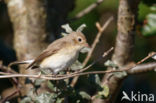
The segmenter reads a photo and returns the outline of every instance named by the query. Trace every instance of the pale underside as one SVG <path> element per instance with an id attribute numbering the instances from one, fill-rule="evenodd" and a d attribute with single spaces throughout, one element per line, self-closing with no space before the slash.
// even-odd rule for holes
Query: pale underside
<path id="1" fill-rule="evenodd" d="M 60 71 L 67 69 L 69 67 L 77 60 L 79 52 L 75 50 L 72 49 L 74 48 L 69 48 L 71 49 L 67 49 L 61 50 L 55 54 L 53 54 L 42 61 L 39 65 L 41 69 L 48 69 L 55 74 L 56 74 Z"/>

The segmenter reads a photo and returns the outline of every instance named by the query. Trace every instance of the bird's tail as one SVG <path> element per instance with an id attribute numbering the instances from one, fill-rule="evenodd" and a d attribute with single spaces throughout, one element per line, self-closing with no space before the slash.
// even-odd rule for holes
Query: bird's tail
<path id="1" fill-rule="evenodd" d="M 10 67 L 14 65 L 25 64 L 31 64 L 34 60 L 33 59 L 31 60 L 19 61 L 12 62 L 7 66 Z"/>

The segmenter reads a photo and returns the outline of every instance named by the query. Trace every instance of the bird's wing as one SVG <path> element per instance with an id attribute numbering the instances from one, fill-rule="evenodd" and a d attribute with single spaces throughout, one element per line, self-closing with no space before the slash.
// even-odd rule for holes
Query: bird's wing
<path id="1" fill-rule="evenodd" d="M 32 63 L 25 69 L 27 69 L 31 67 L 36 63 L 40 62 L 41 61 L 45 58 L 56 53 L 57 53 L 58 49 L 56 49 L 52 51 L 46 51 L 48 50 L 43 51 Z"/>
<path id="2" fill-rule="evenodd" d="M 30 65 L 25 69 L 27 69 L 31 67 L 35 64 L 40 62 L 45 58 L 58 52 L 61 48 L 65 46 L 66 42 L 58 40 L 55 42 L 54 42 L 48 46 L 48 48 L 41 53 Z"/>

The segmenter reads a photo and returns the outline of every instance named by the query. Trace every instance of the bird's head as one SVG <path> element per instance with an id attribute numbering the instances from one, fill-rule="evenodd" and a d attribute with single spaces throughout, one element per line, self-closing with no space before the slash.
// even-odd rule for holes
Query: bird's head
<path id="1" fill-rule="evenodd" d="M 74 47 L 75 48 L 79 50 L 83 49 L 84 48 L 90 48 L 87 42 L 85 35 L 80 32 L 73 32 L 67 36 L 70 36 L 72 38 L 70 39 L 72 43 L 71 43 Z"/>

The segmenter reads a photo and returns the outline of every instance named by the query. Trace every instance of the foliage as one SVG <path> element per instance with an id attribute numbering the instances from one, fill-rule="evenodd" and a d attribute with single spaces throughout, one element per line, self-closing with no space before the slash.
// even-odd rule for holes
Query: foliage
<path id="1" fill-rule="evenodd" d="M 148 13 L 147 19 L 148 23 L 147 24 L 143 26 L 143 30 L 142 31 L 143 35 L 147 36 L 156 35 L 156 14 L 151 14 L 153 13 L 149 14 Z"/>
<path id="2" fill-rule="evenodd" d="M 92 95 L 86 91 L 79 89 L 81 90 L 78 90 L 70 86 L 70 82 L 67 78 L 67 80 L 54 81 L 44 80 L 44 81 L 41 79 L 37 79 L 35 82 L 35 87 L 38 86 L 40 86 L 42 82 L 45 82 L 47 86 L 50 91 L 44 92 L 40 94 L 37 93 L 38 88 L 32 88 L 29 92 L 27 96 L 22 99 L 20 103 L 28 103 L 34 101 L 32 102 L 39 103 L 61 103 L 66 101 L 67 100 L 71 103 L 83 103 L 91 101 L 91 99 Z M 109 89 L 107 85 L 103 85 L 99 84 L 101 83 L 99 75 L 95 74 L 97 75 L 91 75 L 88 77 L 87 78 L 87 84 L 93 84 L 89 86 L 95 88 L 96 88 L 98 93 L 97 92 L 96 98 L 105 98 L 109 96 Z"/>
<path id="3" fill-rule="evenodd" d="M 147 24 L 144 25 L 142 31 L 143 35 L 147 36 L 156 35 L 156 6 L 152 6 L 151 9 L 152 11 L 153 9 L 154 13 L 149 13 L 146 18 Z"/>
<path id="4" fill-rule="evenodd" d="M 139 14 L 138 19 L 139 21 L 144 23 L 142 27 L 142 30 L 141 31 L 144 36 L 149 36 L 156 35 L 156 5 L 151 5 L 154 3 L 147 1 L 144 0 L 140 3 L 139 8 Z"/>

